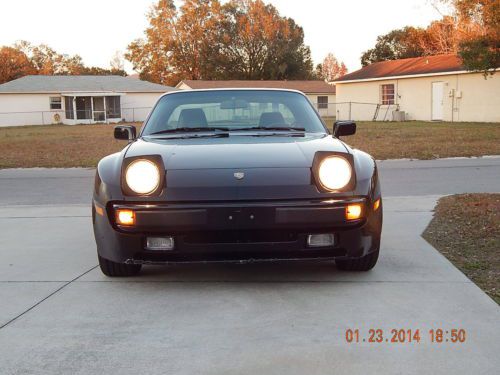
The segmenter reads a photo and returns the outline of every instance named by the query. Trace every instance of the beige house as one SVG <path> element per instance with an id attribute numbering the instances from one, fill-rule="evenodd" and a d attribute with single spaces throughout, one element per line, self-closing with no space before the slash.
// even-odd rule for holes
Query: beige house
<path id="1" fill-rule="evenodd" d="M 372 64 L 352 73 L 346 75 L 335 81 L 337 93 L 337 119 L 349 119 L 366 121 L 377 120 L 399 120 L 397 119 L 432 121 L 500 122 L 500 72 L 486 78 L 483 74 L 466 71 L 462 65 L 461 60 L 455 55 L 440 55 L 380 62 Z"/>
<path id="2" fill-rule="evenodd" d="M 297 90 L 303 92 L 309 99 L 322 116 L 329 117 L 335 116 L 336 112 L 335 104 L 336 100 L 335 90 L 335 86 L 319 80 L 293 80 L 289 81 L 271 80 L 183 80 L 177 84 L 176 88 L 185 90 L 192 89 L 232 88 L 264 88 L 287 89 Z"/>

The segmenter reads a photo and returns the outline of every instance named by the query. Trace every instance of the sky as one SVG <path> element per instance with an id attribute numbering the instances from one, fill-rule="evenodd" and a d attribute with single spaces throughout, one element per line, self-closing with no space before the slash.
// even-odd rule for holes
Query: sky
<path id="1" fill-rule="evenodd" d="M 124 52 L 128 44 L 133 40 L 142 37 L 147 24 L 146 14 L 155 0 L 86 0 L 82 1 L 68 0 L 0 0 L 0 45 L 10 45 L 20 40 L 27 40 L 34 44 L 47 44 L 60 53 L 79 54 L 86 65 L 108 68 L 111 60 L 116 51 Z M 305 44 L 310 46 L 315 66 L 331 51 L 337 58 L 345 63 L 350 72 L 361 68 L 360 57 L 365 50 L 373 47 L 377 36 L 407 25 L 418 26 L 427 26 L 431 21 L 442 17 L 429 0 L 263 0 L 267 3 L 272 3 L 283 16 L 292 17 L 305 31 Z M 128 72 L 132 73 L 132 66 L 128 63 L 124 66 Z"/>

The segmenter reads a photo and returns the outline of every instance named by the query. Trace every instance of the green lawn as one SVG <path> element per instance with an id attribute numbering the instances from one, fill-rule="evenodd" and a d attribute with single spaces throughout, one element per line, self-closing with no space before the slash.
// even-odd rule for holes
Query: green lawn
<path id="1" fill-rule="evenodd" d="M 500 154 L 500 123 L 467 123 L 391 122 L 359 122 L 357 135 L 343 138 L 347 143 L 368 152 L 378 159 L 406 158 L 429 159 L 442 157 L 494 155 Z M 0 128 L 0 168 L 31 167 L 95 167 L 99 159 L 123 148 L 127 142 L 113 140 L 113 125 L 78 125 L 74 126 L 58 125 L 49 125 L 45 126 L 33 126 Z"/>

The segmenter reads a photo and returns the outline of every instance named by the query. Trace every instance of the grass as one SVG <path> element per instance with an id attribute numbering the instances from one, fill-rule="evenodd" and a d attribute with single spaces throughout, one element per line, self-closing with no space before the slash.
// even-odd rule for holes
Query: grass
<path id="1" fill-rule="evenodd" d="M 440 157 L 493 155 L 500 154 L 500 123 L 462 123 L 396 122 L 359 122 L 357 135 L 343 138 L 347 143 L 369 153 L 378 159 L 404 158 L 431 159 Z M 55 125 L 33 126 L 0 128 L 0 168 L 31 167 L 95 167 L 101 157 L 120 150 L 127 144 L 113 139 L 113 125 L 79 125 L 73 126 Z"/>
<path id="2" fill-rule="evenodd" d="M 33 167 L 95 167 L 100 159 L 105 156 L 123 149 L 127 145 L 126 141 L 120 141 L 113 139 L 113 125 L 49 125 L 45 126 L 32 126 L 0 128 L 0 168 Z"/>
<path id="3" fill-rule="evenodd" d="M 486 292 L 493 299 L 500 305 L 500 194 L 462 194 L 440 198 L 433 219 L 422 236 L 436 248 L 468 277 Z"/>
<path id="4" fill-rule="evenodd" d="M 350 145 L 369 153 L 377 159 L 396 159 L 401 158 L 424 159 L 431 159 L 449 157 L 465 157 L 489 155 L 500 155 L 500 123 L 448 123 L 416 122 L 359 122 L 355 136 L 345 137 L 344 141 Z"/>

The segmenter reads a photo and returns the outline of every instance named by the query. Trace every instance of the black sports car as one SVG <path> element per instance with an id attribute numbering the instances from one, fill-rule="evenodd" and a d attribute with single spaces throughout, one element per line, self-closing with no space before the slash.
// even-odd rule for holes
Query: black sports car
<path id="1" fill-rule="evenodd" d="M 339 269 L 365 271 L 376 265 L 379 252 L 382 222 L 382 201 L 376 163 L 372 157 L 343 143 L 338 137 L 354 134 L 357 126 L 352 122 L 336 122 L 332 136 L 307 98 L 300 92 L 288 90 L 252 89 L 179 91 L 165 94 L 157 102 L 137 136 L 134 126 L 116 126 L 115 138 L 128 140 L 128 144 L 121 152 L 104 157 L 98 164 L 93 199 L 93 225 L 101 270 L 108 276 L 127 276 L 137 274 L 143 264 L 198 262 L 237 262 L 291 260 L 335 260 Z"/>

